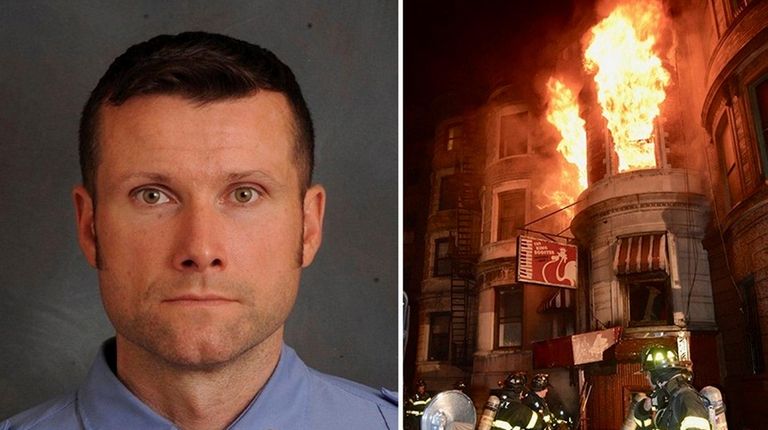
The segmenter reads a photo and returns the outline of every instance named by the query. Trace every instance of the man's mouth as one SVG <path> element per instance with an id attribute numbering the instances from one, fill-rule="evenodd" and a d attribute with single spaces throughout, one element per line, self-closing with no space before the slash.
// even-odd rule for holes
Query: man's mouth
<path id="1" fill-rule="evenodd" d="M 184 295 L 174 296 L 162 302 L 175 305 L 202 306 L 223 305 L 235 303 L 237 301 L 224 296 L 213 294 L 185 294 Z"/>

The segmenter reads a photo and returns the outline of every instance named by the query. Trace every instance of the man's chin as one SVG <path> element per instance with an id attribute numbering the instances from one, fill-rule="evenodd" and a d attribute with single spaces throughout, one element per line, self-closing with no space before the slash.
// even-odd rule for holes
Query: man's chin
<path id="1" fill-rule="evenodd" d="M 203 371 L 214 370 L 236 362 L 244 357 L 268 350 L 279 349 L 282 337 L 282 331 L 277 319 L 259 321 L 255 317 L 221 319 L 217 320 L 200 318 L 191 321 L 187 318 L 169 318 L 162 319 L 145 318 L 132 321 L 128 324 L 116 324 L 117 330 L 127 342 L 137 348 L 136 353 L 144 355 L 143 359 L 135 357 L 140 360 L 157 361 L 158 364 L 181 370 L 196 370 Z"/>
<path id="2" fill-rule="evenodd" d="M 183 328 L 170 324 L 165 326 L 154 326 L 164 328 L 154 330 L 150 333 L 144 330 L 131 333 L 124 333 L 125 340 L 144 351 L 147 360 L 156 361 L 162 365 L 181 370 L 196 371 L 212 371 L 234 362 L 240 358 L 262 342 L 261 336 L 254 335 L 246 336 L 242 332 L 238 333 L 221 327 L 187 327 Z"/>
<path id="3" fill-rule="evenodd" d="M 151 352 L 155 355 L 161 357 L 170 367 L 191 371 L 213 371 L 223 367 L 235 361 L 254 346 L 240 344 L 240 348 L 235 348 L 235 344 L 222 337 L 216 342 L 191 338 L 187 338 L 179 342 L 161 342 L 162 345 Z"/>

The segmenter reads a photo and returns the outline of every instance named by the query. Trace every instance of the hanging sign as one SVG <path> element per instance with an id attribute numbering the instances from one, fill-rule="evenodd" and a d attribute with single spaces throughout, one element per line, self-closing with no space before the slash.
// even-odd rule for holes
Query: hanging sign
<path id="1" fill-rule="evenodd" d="M 569 245 L 528 236 L 518 235 L 517 252 L 518 259 L 517 266 L 517 278 L 518 282 L 534 283 L 557 287 L 576 288 L 577 284 L 577 246 Z"/>

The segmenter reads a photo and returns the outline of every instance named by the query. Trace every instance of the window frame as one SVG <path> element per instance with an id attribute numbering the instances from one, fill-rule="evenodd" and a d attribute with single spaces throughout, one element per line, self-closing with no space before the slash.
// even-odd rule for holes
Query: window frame
<path id="1" fill-rule="evenodd" d="M 754 275 L 752 273 L 737 284 L 744 299 L 744 312 L 743 314 L 745 326 L 744 335 L 746 344 L 749 370 L 753 375 L 759 375 L 765 373 L 765 363 L 763 359 L 763 352 L 762 331 L 760 325 L 760 315 L 757 306 L 758 301 L 755 289 Z"/>
<path id="2" fill-rule="evenodd" d="M 494 287 L 494 349 L 513 350 L 519 350 L 523 348 L 524 322 L 523 314 L 524 312 L 524 302 L 525 298 L 524 289 L 521 284 L 505 285 Z M 519 316 L 506 317 L 502 318 L 501 313 L 502 304 L 501 295 L 513 292 L 519 296 Z M 501 345 L 501 338 L 502 332 L 501 328 L 502 324 L 515 324 L 519 324 L 519 345 Z"/>
<path id="3" fill-rule="evenodd" d="M 673 318 L 672 287 L 671 278 L 666 272 L 660 271 L 652 272 L 639 272 L 620 276 L 620 282 L 625 293 L 625 303 L 626 307 L 625 320 L 625 325 L 630 328 L 641 327 L 668 326 L 673 324 Z M 662 312 L 665 314 L 666 319 L 633 319 L 632 314 L 632 287 L 641 287 L 651 284 L 658 284 L 663 282 L 663 291 L 661 291 L 664 299 Z M 645 306 L 647 309 L 648 299 L 646 299 Z"/>
<path id="4" fill-rule="evenodd" d="M 714 138 L 720 160 L 719 165 L 720 170 L 723 177 L 723 184 L 727 193 L 727 207 L 731 209 L 744 198 L 744 187 L 742 178 L 743 174 L 740 165 L 736 138 L 733 127 L 733 117 L 729 108 L 727 108 L 719 117 L 714 130 Z M 729 167 L 727 157 L 729 151 L 733 157 L 733 166 Z M 731 180 L 734 179 L 740 189 L 734 191 Z M 726 141 L 720 137 L 727 135 L 730 148 L 726 148 Z M 736 175 L 731 178 L 731 174 Z"/>
<path id="5" fill-rule="evenodd" d="M 455 122 L 457 123 L 452 123 L 446 126 L 446 149 L 449 153 L 454 150 L 464 142 L 465 136 L 464 124 L 460 122 Z M 458 131 L 458 134 L 454 134 L 454 131 Z"/>
<path id="6" fill-rule="evenodd" d="M 666 169 L 671 167 L 668 157 L 668 149 L 662 122 L 657 117 L 653 122 L 653 130 L 650 137 L 654 144 L 655 166 L 643 169 Z M 615 143 L 609 130 L 605 128 L 603 137 L 606 143 L 604 146 L 606 165 L 606 170 L 610 176 L 619 175 L 619 155 L 615 147 Z M 636 170 L 644 170 L 642 169 L 633 169 Z"/>
<path id="7" fill-rule="evenodd" d="M 458 208 L 458 203 L 461 184 L 459 175 L 455 173 L 452 174 L 442 175 L 439 180 L 439 186 L 437 208 L 438 211 L 447 210 L 454 210 Z M 452 196 L 446 196 L 446 191 L 449 185 L 453 185 L 454 191 Z M 444 205 L 444 201 L 449 204 Z"/>
<path id="8" fill-rule="evenodd" d="M 762 85 L 768 85 L 768 71 L 766 71 L 748 85 L 748 89 L 750 109 L 752 123 L 754 127 L 758 149 L 758 153 L 763 179 L 768 179 L 768 104 L 766 111 L 761 113 L 757 95 L 757 88 Z M 762 122 L 765 122 L 767 125 L 765 130 L 762 129 Z"/>
<path id="9" fill-rule="evenodd" d="M 515 240 L 519 234 L 519 228 L 523 227 L 527 221 L 528 211 L 528 188 L 510 188 L 508 189 L 500 189 L 495 194 L 495 207 L 494 220 L 495 224 L 494 235 L 495 242 Z M 522 194 L 522 215 L 523 225 L 514 227 L 510 236 L 508 237 L 502 237 L 502 232 L 506 229 L 502 226 L 506 225 L 503 221 L 515 218 L 502 218 L 502 203 L 504 194 Z"/>
<path id="10" fill-rule="evenodd" d="M 452 275 L 451 254 L 453 238 L 454 237 L 449 236 L 443 237 L 435 238 L 433 242 L 434 243 L 433 254 L 433 268 L 432 273 L 433 277 L 443 277 Z M 442 261 L 447 261 L 447 273 L 439 272 L 440 264 Z M 447 247 L 445 255 L 441 257 L 439 253 L 440 246 L 445 243 Z"/>
<path id="11" fill-rule="evenodd" d="M 497 155 L 499 160 L 527 155 L 530 153 L 530 127 L 529 123 L 531 120 L 529 110 L 515 110 L 517 111 L 500 112 L 498 116 L 498 148 Z M 524 117 L 525 140 L 524 151 L 521 153 L 509 154 L 506 150 L 507 146 L 504 144 L 503 135 L 503 117 Z"/>
<path id="12" fill-rule="evenodd" d="M 451 354 L 451 313 L 448 311 L 429 312 L 429 322 L 427 352 L 427 361 L 449 361 Z M 447 331 L 446 333 L 435 333 L 434 328 L 439 325 L 435 323 L 437 318 L 445 318 Z M 436 335 L 444 336 L 444 346 L 437 343 L 435 339 Z M 440 346 L 444 347 L 444 351 L 436 351 L 434 350 Z M 435 357 L 439 353 L 444 353 L 439 357 Z"/>

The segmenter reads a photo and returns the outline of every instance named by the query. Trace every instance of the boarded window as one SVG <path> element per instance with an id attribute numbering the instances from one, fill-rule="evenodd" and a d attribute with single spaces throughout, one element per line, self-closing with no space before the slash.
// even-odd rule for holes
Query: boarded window
<path id="1" fill-rule="evenodd" d="M 428 360 L 439 361 L 445 361 L 449 359 L 450 325 L 450 313 L 446 312 L 430 313 L 430 330 L 428 354 Z"/>
<path id="2" fill-rule="evenodd" d="M 496 347 L 500 348 L 515 347 L 520 347 L 522 344 L 522 319 L 523 297 L 522 287 L 518 286 L 512 287 L 505 287 L 497 289 L 496 294 L 496 306 L 497 326 Z"/>
<path id="3" fill-rule="evenodd" d="M 506 191 L 498 194 L 498 216 L 497 241 L 513 239 L 517 236 L 519 228 L 525 225 L 526 215 L 525 216 L 526 200 L 526 189 L 517 189 L 519 190 Z"/>
<path id="4" fill-rule="evenodd" d="M 500 121 L 500 149 L 499 158 L 503 158 L 516 155 L 526 154 L 528 150 L 528 113 L 524 112 L 519 114 L 505 115 L 501 116 Z"/>

